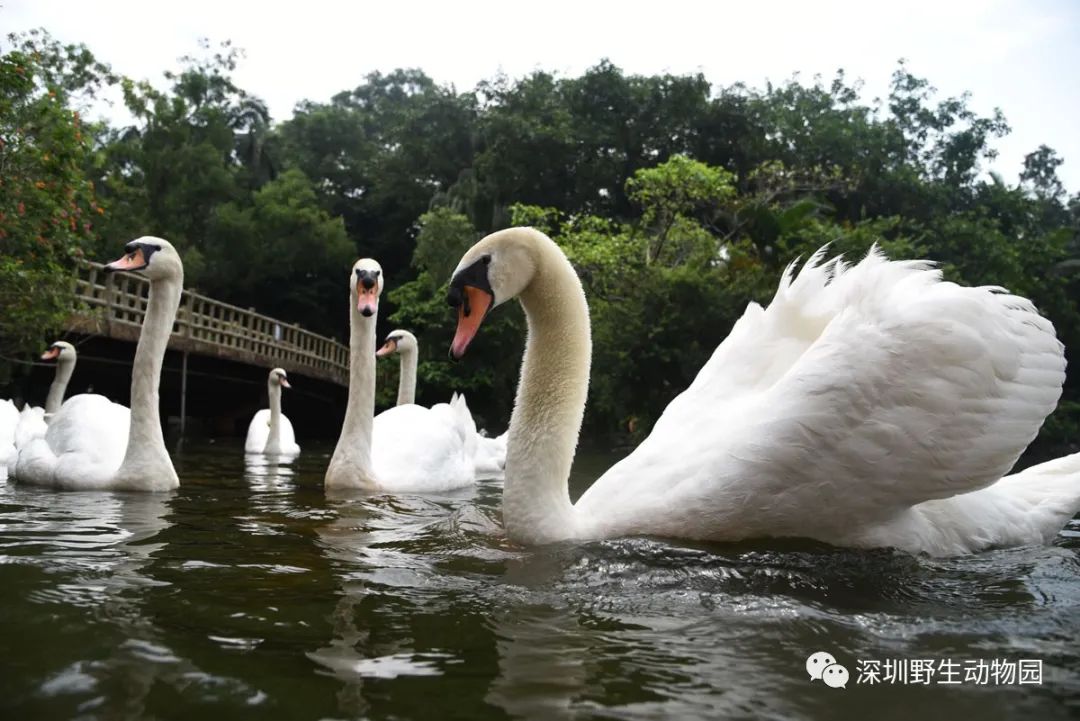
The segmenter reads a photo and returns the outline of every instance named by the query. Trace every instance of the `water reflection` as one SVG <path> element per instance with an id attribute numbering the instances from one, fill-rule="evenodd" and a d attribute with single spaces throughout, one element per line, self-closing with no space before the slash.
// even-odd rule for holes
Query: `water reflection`
<path id="1" fill-rule="evenodd" d="M 272 491 L 290 491 L 294 489 L 294 480 L 295 472 L 292 465 L 295 460 L 294 456 L 280 456 L 256 454 L 244 454 L 244 474 L 252 490 L 261 492 Z"/>

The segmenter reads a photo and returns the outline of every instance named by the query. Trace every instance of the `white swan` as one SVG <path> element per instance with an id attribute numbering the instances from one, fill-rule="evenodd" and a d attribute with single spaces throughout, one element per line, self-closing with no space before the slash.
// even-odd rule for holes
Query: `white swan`
<path id="1" fill-rule="evenodd" d="M 463 398 L 456 396 L 451 404 L 439 404 L 430 409 L 412 404 L 393 407 L 374 418 L 376 325 L 378 304 L 383 285 L 381 267 L 372 259 L 361 259 L 354 264 L 350 278 L 350 379 L 346 412 L 341 434 L 325 476 L 326 488 L 357 488 L 378 491 L 400 491 L 411 492 L 442 491 L 474 483 L 473 457 L 476 451 L 470 442 L 475 434 L 475 424 L 470 437 L 469 429 L 472 419 Z"/>
<path id="2" fill-rule="evenodd" d="M 18 421 L 14 429 L 14 445 L 16 449 L 24 447 L 35 438 L 43 437 L 47 430 L 47 418 L 56 413 L 62 404 L 65 392 L 74 369 L 77 358 L 75 347 L 64 341 L 56 341 L 40 356 L 41 360 L 56 360 L 54 376 L 47 398 L 45 407 L 25 405 L 19 413 Z M 10 463 L 14 462 L 16 455 L 13 451 L 10 455 Z M 6 465 L 0 461 L 0 466 Z M 0 437 L 4 437 L 1 430 Z"/>
<path id="3" fill-rule="evenodd" d="M 75 347 L 65 341 L 55 341 L 41 356 L 41 360 L 57 360 L 56 368 L 44 407 L 27 405 L 21 410 L 15 433 L 15 453 L 8 467 L 8 475 L 14 476 L 19 451 L 27 447 L 36 439 L 43 439 L 48 431 L 49 423 L 65 403 L 64 396 L 77 361 L 77 353 Z M 91 432 L 99 445 L 97 452 L 100 457 L 121 460 L 126 446 L 130 411 L 124 406 L 114 403 L 104 396 L 93 394 L 79 394 L 68 400 L 74 402 L 68 423 L 74 422 L 80 428 L 93 428 Z"/>
<path id="4" fill-rule="evenodd" d="M 924 261 L 890 262 L 875 250 L 853 268 L 815 256 L 795 278 L 789 267 L 768 310 L 752 303 L 689 388 L 671 402 L 649 436 L 632 454 L 611 468 L 572 505 L 566 486 L 586 400 L 591 350 L 588 310 L 582 287 L 567 258 L 549 238 L 534 229 L 514 228 L 488 235 L 467 252 L 453 274 L 448 299 L 460 312 L 451 354 L 461 358 L 490 308 L 518 296 L 526 313 L 529 330 L 510 432 L 502 513 L 509 537 L 525 544 L 642 534 L 709 540 L 793 536 L 858 547 L 891 546 L 939 555 L 1050 541 L 1080 505 L 1080 453 L 1003 478 L 1058 401 L 1064 376 L 1063 350 L 1051 326 L 1027 300 L 990 288 L 967 288 L 948 283 Z"/>
<path id="5" fill-rule="evenodd" d="M 19 422 L 15 432 L 15 448 L 23 448 L 36 438 L 44 437 L 48 427 L 48 420 L 58 412 L 64 400 L 65 393 L 77 361 L 77 353 L 74 346 L 64 341 L 55 341 L 41 356 L 41 360 L 56 360 L 54 378 L 50 387 L 44 407 L 26 404 L 20 413 Z"/>
<path id="6" fill-rule="evenodd" d="M 65 394 L 77 361 L 77 353 L 75 347 L 64 341 L 55 341 L 41 356 L 41 360 L 56 360 L 56 368 L 53 381 L 48 392 L 44 409 L 44 415 L 46 419 L 50 418 L 59 411 L 64 401 Z"/>
<path id="7" fill-rule="evenodd" d="M 418 362 L 418 341 L 414 334 L 409 331 L 401 329 L 395 329 L 388 334 L 383 346 L 376 351 L 376 358 L 386 357 L 395 354 L 400 354 L 400 366 L 398 390 L 396 405 L 400 406 L 415 403 L 416 382 Z"/>
<path id="8" fill-rule="evenodd" d="M 389 333 L 384 344 L 376 353 L 376 357 L 385 357 L 396 353 L 401 356 L 397 402 L 398 406 L 415 403 L 416 382 L 418 359 L 418 341 L 414 334 L 405 329 L 396 329 Z M 502 477 L 505 465 L 507 433 L 493 439 L 478 432 L 470 414 L 468 422 L 455 415 L 451 415 L 448 421 L 463 423 L 475 437 L 474 473 L 477 479 L 498 479 Z M 458 403 L 465 404 L 464 396 L 462 394 Z M 455 400 L 451 399 L 451 407 L 455 407 Z M 376 417 L 376 424 L 380 423 Z"/>
<path id="9" fill-rule="evenodd" d="M 300 448 L 296 442 L 294 430 L 290 420 L 281 411 L 281 388 L 291 388 L 284 369 L 276 368 L 270 371 L 268 379 L 268 388 L 269 408 L 260 410 L 253 416 L 248 429 L 245 444 L 245 453 L 272 455 L 297 456 L 300 452 Z"/>
<path id="10" fill-rule="evenodd" d="M 20 413 L 11 400 L 0 400 L 0 481 L 7 479 L 9 465 L 13 464 L 17 456 L 16 433 L 20 420 Z"/>
<path id="11" fill-rule="evenodd" d="M 16 481 L 64 490 L 125 490 L 158 491 L 176 488 L 179 482 L 164 443 L 159 413 L 158 393 L 162 364 L 181 295 L 183 279 L 183 264 L 172 245 L 163 239 L 147 236 L 126 244 L 124 257 L 106 266 L 107 271 L 142 271 L 150 280 L 150 288 L 142 327 L 132 368 L 131 410 L 92 394 L 77 395 L 65 402 L 53 418 L 44 437 L 36 439 L 19 452 L 14 474 Z M 121 444 L 116 443 L 120 428 L 124 430 Z"/>

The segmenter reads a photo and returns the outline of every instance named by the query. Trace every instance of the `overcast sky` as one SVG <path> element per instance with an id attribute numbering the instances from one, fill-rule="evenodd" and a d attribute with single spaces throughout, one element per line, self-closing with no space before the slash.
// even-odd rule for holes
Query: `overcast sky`
<path id="1" fill-rule="evenodd" d="M 276 120 L 286 119 L 299 99 L 323 100 L 361 83 L 366 72 L 416 66 L 437 80 L 465 90 L 501 71 L 515 78 L 540 68 L 574 76 L 606 56 L 625 71 L 642 74 L 703 72 L 713 84 L 780 82 L 799 72 L 805 79 L 818 72 L 829 78 L 838 67 L 865 81 L 866 99 L 884 94 L 898 58 L 907 58 L 911 71 L 929 79 L 944 96 L 971 91 L 973 108 L 984 114 L 1000 106 L 1014 131 L 996 144 L 1001 156 L 992 166 L 1014 183 L 1024 155 L 1045 142 L 1066 160 L 1059 172 L 1071 192 L 1080 191 L 1080 0 L 913 0 L 889 4 L 832 0 L 769 2 L 763 0 L 739 2 L 668 0 L 650 3 L 548 0 L 531 3 L 495 2 L 385 2 L 306 0 L 299 2 L 208 0 L 162 3 L 151 0 L 0 0 L 0 27 L 5 34 L 42 26 L 62 42 L 85 42 L 98 57 L 126 75 L 159 82 L 162 70 L 176 67 L 177 57 L 196 52 L 198 39 L 231 40 L 247 52 L 236 74 L 237 84 L 267 101 Z"/>

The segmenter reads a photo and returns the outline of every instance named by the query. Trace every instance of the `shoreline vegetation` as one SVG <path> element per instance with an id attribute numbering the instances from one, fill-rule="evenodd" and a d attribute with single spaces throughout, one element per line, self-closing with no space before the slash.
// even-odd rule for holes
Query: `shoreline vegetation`
<path id="1" fill-rule="evenodd" d="M 522 78 L 495 77 L 465 91 L 438 84 L 417 68 L 371 73 L 332 98 L 303 100 L 289 119 L 275 123 L 264 104 L 231 79 L 242 54 L 230 44 L 203 47 L 157 84 L 121 77 L 83 45 L 62 45 L 41 30 L 0 41 L 0 396 L 21 370 L 10 359 L 36 354 L 53 340 L 71 303 L 66 270 L 77 257 L 100 259 L 117 240 L 151 233 L 170 239 L 184 258 L 189 288 L 342 339 L 348 328 L 340 281 L 357 256 L 377 257 L 388 277 L 380 334 L 395 326 L 414 329 L 423 349 L 417 373 L 422 404 L 463 390 L 475 412 L 493 428 L 504 428 L 512 404 L 524 324 L 520 312 L 502 313 L 487 325 L 471 352 L 484 360 L 451 366 L 445 356 L 453 325 L 444 297 L 451 270 L 459 255 L 482 235 L 507 225 L 534 224 L 562 245 L 583 280 L 591 308 L 595 350 L 585 433 L 627 444 L 645 434 L 673 396 L 686 387 L 751 299 L 766 304 L 785 266 L 824 245 L 856 261 L 875 242 L 891 257 L 926 257 L 938 263 L 948 279 L 968 285 L 998 285 L 1029 298 L 1052 320 L 1072 362 L 1061 402 L 1034 447 L 1076 449 L 1080 434 L 1080 193 L 1069 195 L 1055 172 L 1064 160 L 1046 145 L 1031 149 L 1015 185 L 981 170 L 1009 126 L 1000 111 L 981 117 L 964 97 L 944 98 L 898 63 L 888 97 L 870 102 L 841 70 L 832 79 L 794 80 L 761 88 L 715 85 L 699 75 L 628 75 L 603 59 L 577 78 L 537 71 Z M 125 128 L 86 120 L 82 113 L 106 88 L 119 88 L 133 123 Z M 397 365 L 380 364 L 379 403 L 392 405 Z"/>

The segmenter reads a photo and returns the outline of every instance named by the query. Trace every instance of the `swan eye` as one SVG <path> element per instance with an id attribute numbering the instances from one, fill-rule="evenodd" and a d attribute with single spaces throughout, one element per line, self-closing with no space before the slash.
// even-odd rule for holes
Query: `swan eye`
<path id="1" fill-rule="evenodd" d="M 482 261 L 484 265 L 489 265 L 491 261 L 491 256 L 490 254 L 486 254 L 482 256 L 481 261 Z"/>

